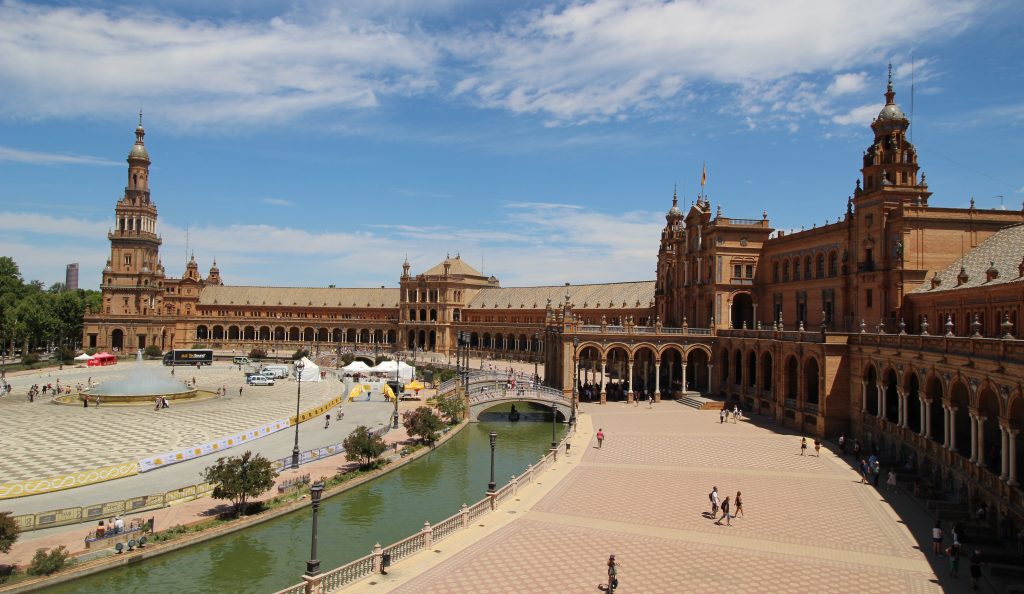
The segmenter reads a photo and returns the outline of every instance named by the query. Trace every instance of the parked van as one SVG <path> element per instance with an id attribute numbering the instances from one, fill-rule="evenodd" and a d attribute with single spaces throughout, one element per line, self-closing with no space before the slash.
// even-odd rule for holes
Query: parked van
<path id="1" fill-rule="evenodd" d="M 279 379 L 287 378 L 289 375 L 289 369 L 287 365 L 265 365 L 260 371 L 261 374 L 269 377 L 273 377 Z"/>
<path id="2" fill-rule="evenodd" d="M 262 375 L 253 375 L 246 378 L 249 385 L 257 386 L 274 385 L 275 382 L 274 379 L 266 377 Z"/>
<path id="3" fill-rule="evenodd" d="M 233 357 L 233 364 L 240 365 L 247 365 L 251 363 L 248 357 L 241 356 Z"/>

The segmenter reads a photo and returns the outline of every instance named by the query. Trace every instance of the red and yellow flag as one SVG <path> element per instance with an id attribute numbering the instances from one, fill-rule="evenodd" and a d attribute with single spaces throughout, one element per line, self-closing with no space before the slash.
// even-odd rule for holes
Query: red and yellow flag
<path id="1" fill-rule="evenodd" d="M 704 163 L 702 168 L 701 183 L 701 187 L 703 188 L 706 184 L 707 176 L 706 167 L 706 163 Z"/>

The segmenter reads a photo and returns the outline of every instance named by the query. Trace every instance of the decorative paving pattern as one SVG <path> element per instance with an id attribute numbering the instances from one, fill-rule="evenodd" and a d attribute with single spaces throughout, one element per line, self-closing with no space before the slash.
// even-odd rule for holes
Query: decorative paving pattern
<path id="1" fill-rule="evenodd" d="M 234 366 L 221 363 L 198 370 L 180 367 L 175 370 L 177 379 L 197 379 L 197 389 L 215 391 L 223 386 L 227 388 L 227 396 L 198 402 L 173 404 L 170 408 L 156 411 L 150 406 L 117 406 L 83 407 L 52 404 L 48 395 L 29 404 L 26 394 L 32 384 L 56 384 L 58 377 L 62 385 L 106 381 L 128 376 L 129 363 L 107 368 L 85 368 L 7 377 L 14 387 L 13 393 L 0 398 L 0 417 L 5 421 L 0 436 L 0 484 L 45 478 L 124 463 L 206 442 L 279 419 L 286 419 L 295 413 L 296 387 L 295 381 L 280 381 L 274 386 L 245 386 L 241 397 L 237 389 L 244 384 L 244 374 Z M 340 383 L 336 381 L 302 384 L 302 409 L 325 402 L 340 393 Z M 169 374 L 169 369 L 158 362 L 145 362 L 154 374 Z"/>
<path id="2" fill-rule="evenodd" d="M 799 455 L 799 434 L 777 433 L 751 423 L 719 425 L 717 413 L 666 405 L 662 407 L 586 406 L 595 430 L 602 427 L 607 437 L 600 451 L 593 441 L 574 470 L 519 519 L 404 584 L 395 592 L 420 593 L 475 592 L 594 592 L 605 579 L 607 555 L 617 555 L 621 592 L 677 593 L 682 592 L 940 592 L 943 588 L 908 530 L 874 488 L 860 484 L 856 473 L 824 448 L 821 457 Z M 745 517 L 732 519 L 732 527 L 718 526 L 704 513 L 710 512 L 707 493 L 716 484 L 722 497 L 743 491 Z"/>

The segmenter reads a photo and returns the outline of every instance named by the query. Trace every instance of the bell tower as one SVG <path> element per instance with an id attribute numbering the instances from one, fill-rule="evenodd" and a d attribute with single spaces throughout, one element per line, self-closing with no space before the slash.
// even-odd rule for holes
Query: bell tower
<path id="1" fill-rule="evenodd" d="M 144 143 L 144 132 L 141 111 L 135 132 L 136 140 L 128 155 L 128 180 L 122 197 L 115 206 L 115 226 L 108 234 L 111 245 L 111 255 L 103 272 L 101 283 L 104 314 L 118 316 L 145 316 L 158 314 L 162 303 L 164 270 L 159 260 L 159 247 L 162 241 L 156 231 L 157 208 L 150 198 L 148 179 L 150 159 Z"/>

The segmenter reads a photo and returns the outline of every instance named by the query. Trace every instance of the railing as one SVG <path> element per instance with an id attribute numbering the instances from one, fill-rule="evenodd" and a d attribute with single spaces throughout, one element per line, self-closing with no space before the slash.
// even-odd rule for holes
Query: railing
<path id="1" fill-rule="evenodd" d="M 299 461 L 300 465 L 333 456 L 345 452 L 343 442 L 300 452 Z M 280 472 L 291 467 L 291 455 L 273 460 L 272 465 L 276 472 Z M 371 435 L 378 436 L 382 436 L 390 430 L 390 423 L 371 431 Z"/>
<path id="2" fill-rule="evenodd" d="M 596 325 L 589 324 L 579 326 L 579 334 L 640 334 L 649 335 L 653 334 L 688 335 L 706 336 L 711 334 L 711 328 L 682 327 L 648 326 Z"/>
<path id="3" fill-rule="evenodd" d="M 477 519 L 494 511 L 499 504 L 515 494 L 520 486 L 530 484 L 537 474 L 556 460 L 558 449 L 564 449 L 565 445 L 575 434 L 575 425 L 566 433 L 558 447 L 541 458 L 536 465 L 529 466 L 521 475 L 512 477 L 511 481 L 483 499 L 470 506 L 463 505 L 458 512 L 431 527 L 428 523 L 418 532 L 386 547 L 375 546 L 371 554 L 279 591 L 274 594 L 305 594 L 309 592 L 333 592 L 380 571 L 384 555 L 389 555 L 392 563 L 434 546 L 443 539 L 463 529 L 469 528 Z"/>
<path id="4" fill-rule="evenodd" d="M 785 407 L 791 409 L 796 409 L 796 399 L 789 398 L 785 398 L 784 403 Z"/>
<path id="5" fill-rule="evenodd" d="M 804 412 L 815 415 L 819 414 L 819 405 L 811 403 L 805 403 L 804 408 Z"/>

